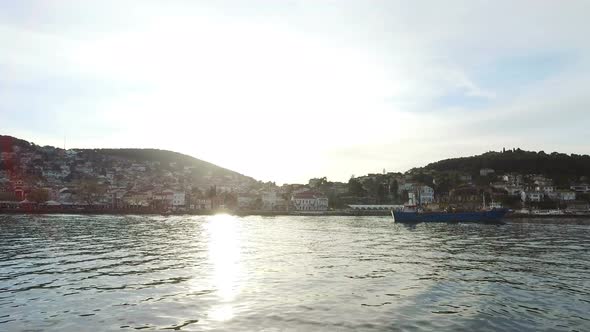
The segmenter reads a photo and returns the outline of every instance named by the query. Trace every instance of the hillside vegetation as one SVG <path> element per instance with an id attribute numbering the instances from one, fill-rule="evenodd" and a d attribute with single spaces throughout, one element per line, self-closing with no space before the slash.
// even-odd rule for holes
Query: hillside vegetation
<path id="1" fill-rule="evenodd" d="M 517 149 L 500 152 L 488 152 L 481 155 L 468 157 L 447 159 L 432 163 L 424 167 L 424 169 L 442 172 L 454 171 L 477 175 L 480 169 L 485 168 L 489 168 L 493 169 L 498 173 L 542 174 L 552 178 L 560 177 L 577 178 L 584 176 L 590 176 L 590 155 L 565 154 L 555 152 L 548 154 L 542 151 L 536 152 Z"/>
<path id="2" fill-rule="evenodd" d="M 185 154 L 180 153 L 167 150 L 151 149 L 138 149 L 124 148 L 122 149 L 77 149 L 77 151 L 81 151 L 89 153 L 93 153 L 104 154 L 138 162 L 151 161 L 156 161 L 163 164 L 176 163 L 180 166 L 189 166 L 202 173 L 210 172 L 214 175 L 224 175 L 239 174 L 235 172 Z"/>
<path id="3" fill-rule="evenodd" d="M 174 163 L 179 167 L 190 166 L 195 174 L 206 174 L 218 176 L 229 175 L 241 175 L 241 174 L 202 160 L 180 153 L 166 150 L 150 149 L 123 148 L 121 149 L 71 149 L 81 155 L 83 160 L 92 161 L 98 161 L 104 159 L 105 156 L 112 157 L 131 162 L 159 162 L 164 168 L 169 167 L 170 163 Z M 48 146 L 41 147 L 31 142 L 10 136 L 0 135 L 0 152 L 5 152 L 9 153 L 14 152 L 15 147 L 19 147 L 19 153 L 37 153 L 41 155 L 45 161 L 59 160 L 59 156 L 56 152 L 64 152 L 64 150 L 59 148 Z M 9 162 L 0 162 L 0 169 L 4 169 L 11 168 L 16 166 L 13 160 Z"/>

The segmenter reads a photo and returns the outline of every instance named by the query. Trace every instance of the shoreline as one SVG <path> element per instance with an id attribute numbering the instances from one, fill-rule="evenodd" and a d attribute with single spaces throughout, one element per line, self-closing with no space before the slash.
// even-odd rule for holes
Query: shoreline
<path id="1" fill-rule="evenodd" d="M 39 215 L 43 214 L 62 215 L 69 215 L 73 214 L 86 215 L 157 215 L 164 216 L 203 215 L 212 215 L 224 213 L 237 216 L 315 216 L 319 217 L 330 216 L 391 216 L 390 211 L 347 211 L 345 210 L 331 211 L 241 211 L 221 210 L 165 212 L 160 211 L 127 209 L 123 210 L 117 209 L 69 209 L 65 210 L 45 209 L 0 209 L 0 215 Z M 586 213 L 576 214 L 543 215 L 537 214 L 525 214 L 515 213 L 507 214 L 503 219 L 577 219 L 590 218 L 590 212 Z"/>

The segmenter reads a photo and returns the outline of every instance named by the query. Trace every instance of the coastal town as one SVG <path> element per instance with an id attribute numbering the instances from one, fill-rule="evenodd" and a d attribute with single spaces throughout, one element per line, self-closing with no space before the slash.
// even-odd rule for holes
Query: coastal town
<path id="1" fill-rule="evenodd" d="M 417 168 L 404 173 L 386 171 L 360 176 L 352 176 L 348 182 L 333 182 L 324 177 L 310 179 L 307 183 L 277 185 L 272 182 L 263 182 L 210 164 L 206 167 L 186 160 L 137 158 L 137 155 L 97 150 L 63 149 L 47 146 L 42 147 L 17 139 L 8 139 L 4 135 L 0 155 L 0 211 L 12 211 L 136 213 L 209 213 L 220 210 L 241 213 L 295 213 L 308 214 L 334 212 L 367 213 L 403 208 L 404 205 L 418 205 L 433 211 L 450 209 L 471 210 L 480 208 L 484 205 L 490 208 L 508 208 L 522 214 L 548 213 L 557 214 L 589 213 L 590 187 L 586 175 L 566 181 L 554 179 L 543 174 L 523 174 L 482 167 L 477 172 L 441 171 L 425 168 Z"/>

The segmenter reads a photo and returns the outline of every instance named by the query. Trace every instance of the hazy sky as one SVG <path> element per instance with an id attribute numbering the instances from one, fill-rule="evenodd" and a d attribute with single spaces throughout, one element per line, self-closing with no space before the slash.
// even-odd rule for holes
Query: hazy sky
<path id="1" fill-rule="evenodd" d="M 404 170 L 444 158 L 477 154 L 506 147 L 590 154 L 590 1 L 471 1 L 143 1 L 47 1 L 0 0 L 0 132 L 45 145 L 62 146 L 65 134 L 68 147 L 155 147 L 185 153 L 263 180 L 303 182 L 316 175 L 345 181 L 353 174 Z"/>

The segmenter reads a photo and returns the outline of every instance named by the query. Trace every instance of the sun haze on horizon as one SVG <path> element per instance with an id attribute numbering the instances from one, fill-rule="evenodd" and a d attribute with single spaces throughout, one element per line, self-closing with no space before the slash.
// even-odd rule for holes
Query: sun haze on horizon
<path id="1" fill-rule="evenodd" d="M 311 177 L 326 176 L 331 180 L 346 181 L 351 175 L 382 171 L 402 171 L 444 158 L 482 153 L 507 147 L 573 153 L 589 153 L 590 96 L 585 91 L 590 82 L 590 47 L 585 32 L 590 30 L 590 1 L 494 1 L 412 2 L 400 1 L 354 2 L 314 1 L 269 2 L 107 1 L 95 2 L 59 1 L 0 2 L 0 38 L 4 51 L 0 53 L 0 132 L 45 145 L 62 146 L 65 135 L 71 148 L 129 147 L 166 149 L 184 153 L 265 181 L 304 182 Z"/>

